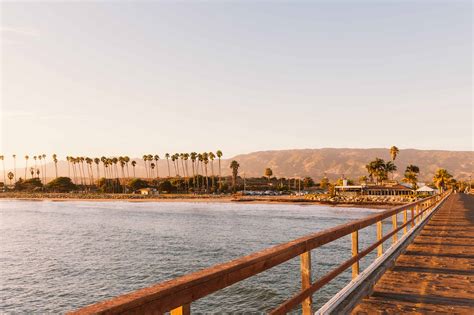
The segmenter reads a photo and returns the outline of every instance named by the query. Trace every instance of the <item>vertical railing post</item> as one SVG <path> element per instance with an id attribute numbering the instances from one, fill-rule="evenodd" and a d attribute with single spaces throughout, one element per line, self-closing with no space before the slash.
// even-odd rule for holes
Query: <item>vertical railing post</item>
<path id="1" fill-rule="evenodd" d="M 415 218 L 414 220 L 415 214 L 415 207 L 417 206 L 413 206 L 412 208 L 411 206 L 411 227 L 413 228 L 415 225 Z"/>
<path id="2" fill-rule="evenodd" d="M 407 222 L 408 220 L 408 210 L 406 209 L 404 209 L 403 217 L 404 229 L 404 234 L 406 234 L 408 230 Z"/>
<path id="3" fill-rule="evenodd" d="M 352 231 L 352 255 L 353 257 L 358 255 L 359 250 L 358 241 L 358 231 L 354 231 L 353 233 Z M 359 274 L 359 262 L 358 260 L 352 264 L 352 279 L 355 279 Z"/>
<path id="4" fill-rule="evenodd" d="M 382 239 L 383 235 L 383 225 L 382 220 L 381 220 L 377 222 L 377 241 L 379 241 Z M 383 255 L 383 243 L 381 243 L 377 248 L 377 256 L 379 257 Z"/>
<path id="5" fill-rule="evenodd" d="M 190 313 L 190 304 L 186 304 L 182 306 L 181 306 L 170 311 L 170 315 L 189 315 Z"/>
<path id="6" fill-rule="evenodd" d="M 301 272 L 302 288 L 303 290 L 309 288 L 311 285 L 311 255 L 310 251 L 308 251 L 300 255 L 301 259 Z M 302 303 L 302 314 L 305 315 L 310 315 L 312 312 L 312 298 L 310 295 L 309 297 L 305 299 Z"/>
<path id="7" fill-rule="evenodd" d="M 396 230 L 397 228 L 397 214 L 394 214 L 392 217 L 392 224 L 393 230 Z M 397 233 L 395 233 L 392 238 L 392 243 L 395 244 L 397 242 L 398 238 Z"/>

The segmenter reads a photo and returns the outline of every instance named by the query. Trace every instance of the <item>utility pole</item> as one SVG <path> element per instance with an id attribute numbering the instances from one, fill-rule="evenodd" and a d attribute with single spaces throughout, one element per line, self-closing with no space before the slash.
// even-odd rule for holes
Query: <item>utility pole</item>
<path id="1" fill-rule="evenodd" d="M 243 174 L 243 195 L 247 194 L 246 193 L 246 182 L 245 171 Z"/>

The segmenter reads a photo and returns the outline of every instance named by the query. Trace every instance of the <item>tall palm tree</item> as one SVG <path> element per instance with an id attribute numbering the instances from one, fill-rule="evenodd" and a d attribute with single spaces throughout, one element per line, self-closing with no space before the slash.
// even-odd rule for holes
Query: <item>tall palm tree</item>
<path id="1" fill-rule="evenodd" d="M 153 159 L 154 159 L 156 166 L 156 178 L 159 178 L 159 169 L 158 164 L 159 166 L 158 162 L 160 158 L 159 155 L 154 155 Z"/>
<path id="2" fill-rule="evenodd" d="M 209 193 L 209 186 L 208 177 L 207 166 L 209 162 L 209 156 L 207 152 L 204 152 L 202 155 L 205 171 L 206 188 L 206 192 Z"/>
<path id="3" fill-rule="evenodd" d="M 453 176 L 445 169 L 438 169 L 435 174 L 433 178 L 433 181 L 440 190 L 443 191 L 447 187 L 445 186 L 449 183 Z"/>
<path id="4" fill-rule="evenodd" d="M 12 155 L 14 162 L 14 175 L 15 183 L 17 179 L 16 168 L 16 154 L 14 154 Z"/>
<path id="5" fill-rule="evenodd" d="M 30 169 L 31 178 L 33 179 L 34 177 L 35 170 L 32 166 Z M 25 178 L 26 180 L 26 177 Z"/>
<path id="6" fill-rule="evenodd" d="M 3 180 L 5 187 L 6 185 L 6 173 L 5 166 L 4 155 L 0 155 L 0 160 L 2 161 L 3 175 Z"/>
<path id="7" fill-rule="evenodd" d="M 43 160 L 44 169 L 42 173 L 43 173 L 44 182 L 46 185 L 46 154 L 42 154 Z"/>
<path id="8" fill-rule="evenodd" d="M 216 156 L 213 152 L 209 152 L 209 155 L 208 155 L 211 162 L 211 169 L 212 185 L 213 190 L 215 188 L 215 184 L 214 167 L 214 160 Z"/>
<path id="9" fill-rule="evenodd" d="M 25 155 L 25 177 L 24 177 L 26 181 L 27 177 L 28 162 L 29 156 L 27 155 Z"/>
<path id="10" fill-rule="evenodd" d="M 151 165 L 150 165 L 153 160 L 153 156 L 152 154 L 148 154 L 147 157 L 148 164 L 150 175 L 149 173 L 150 177 L 152 177 Z"/>
<path id="11" fill-rule="evenodd" d="M 71 178 L 70 169 L 71 160 L 70 159 L 71 157 L 70 156 L 66 156 L 66 160 L 68 164 L 68 177 Z"/>
<path id="12" fill-rule="evenodd" d="M 58 155 L 54 154 L 51 156 L 53 157 L 53 161 L 55 165 L 55 178 L 58 178 L 58 170 L 57 165 L 58 161 L 57 156 Z"/>
<path id="13" fill-rule="evenodd" d="M 197 153 L 195 152 L 191 152 L 190 155 L 191 160 L 192 168 L 193 179 L 194 189 L 196 189 L 196 179 L 195 168 L 195 164 L 197 156 Z"/>
<path id="14" fill-rule="evenodd" d="M 42 155 L 40 155 L 42 154 L 38 155 L 39 165 L 40 170 L 41 168 L 41 172 L 42 174 L 42 169 L 43 171 L 42 166 Z M 43 182 L 42 178 L 41 181 Z"/>
<path id="15" fill-rule="evenodd" d="M 150 165 L 152 177 L 154 175 L 154 171 L 156 164 L 152 162 Z"/>
<path id="16" fill-rule="evenodd" d="M 148 173 L 148 169 L 147 165 L 148 155 L 143 155 L 142 157 L 144 162 L 146 174 L 146 178 L 149 178 Z"/>
<path id="17" fill-rule="evenodd" d="M 112 161 L 115 173 L 115 178 L 119 178 L 117 165 L 118 161 L 118 158 L 114 157 L 113 156 Z"/>
<path id="18" fill-rule="evenodd" d="M 238 170 L 240 166 L 239 163 L 235 160 L 233 160 L 230 165 L 230 167 L 232 170 L 232 174 L 233 190 L 234 194 L 236 191 L 236 185 L 238 173 Z"/>
<path id="19" fill-rule="evenodd" d="M 170 168 L 169 161 L 170 155 L 171 154 L 167 153 L 166 152 L 165 157 L 167 161 L 168 173 L 168 177 L 171 177 L 170 172 Z"/>
<path id="20" fill-rule="evenodd" d="M 136 178 L 135 167 L 137 162 L 134 160 L 132 160 L 131 164 L 133 168 L 133 172 L 134 178 Z"/>
<path id="21" fill-rule="evenodd" d="M 395 161 L 396 158 L 399 153 L 399 149 L 395 146 L 392 146 L 390 149 L 390 153 L 392 161 Z"/>
<path id="22" fill-rule="evenodd" d="M 34 162 L 34 167 L 36 170 L 37 166 L 37 156 L 33 156 Z"/>
<path id="23" fill-rule="evenodd" d="M 94 163 L 96 164 L 97 178 L 100 179 L 100 172 L 99 165 L 101 161 L 97 156 L 95 159 L 94 157 Z"/>
<path id="24" fill-rule="evenodd" d="M 171 160 L 172 160 L 175 172 L 175 176 L 178 177 L 179 177 L 179 172 L 176 165 L 176 158 L 177 160 L 176 154 L 174 154 L 171 156 Z"/>
<path id="25" fill-rule="evenodd" d="M 93 171 L 92 164 L 95 161 L 92 158 L 88 157 L 87 156 L 86 160 L 89 177 L 90 181 L 90 185 L 93 185 L 94 181 Z"/>
<path id="26" fill-rule="evenodd" d="M 200 173 L 201 175 L 201 177 L 198 176 L 198 189 L 199 188 L 204 186 L 204 184 L 203 182 L 201 183 L 202 179 L 203 180 L 202 175 L 204 174 L 203 169 L 203 156 L 200 152 L 197 156 L 197 172 L 199 176 Z M 201 167 L 201 170 L 199 168 Z M 199 172 L 201 171 L 201 173 Z"/>
<path id="27" fill-rule="evenodd" d="M 181 164 L 183 173 L 182 174 L 184 175 L 182 176 L 186 178 L 187 175 L 186 174 L 184 164 L 184 153 L 180 153 L 179 155 L 180 161 L 181 159 Z"/>
<path id="28" fill-rule="evenodd" d="M 129 176 L 129 172 L 128 163 L 130 162 L 130 158 L 127 156 L 124 157 L 124 162 L 127 164 L 125 164 L 126 166 L 127 178 L 131 177 Z"/>
<path id="29" fill-rule="evenodd" d="M 219 192 L 222 188 L 221 175 L 221 158 L 223 155 L 222 151 L 217 149 L 216 154 L 218 158 L 219 175 L 218 181 L 219 183 Z"/>
<path id="30" fill-rule="evenodd" d="M 102 156 L 100 159 L 103 164 L 104 178 L 107 179 L 107 172 L 106 167 L 107 169 L 106 163 L 107 165 L 107 160 L 105 156 Z"/>

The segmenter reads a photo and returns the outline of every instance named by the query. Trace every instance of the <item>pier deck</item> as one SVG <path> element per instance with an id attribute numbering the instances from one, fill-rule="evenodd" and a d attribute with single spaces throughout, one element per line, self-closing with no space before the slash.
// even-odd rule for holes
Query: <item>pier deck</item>
<path id="1" fill-rule="evenodd" d="M 351 314 L 396 313 L 465 313 L 474 314 L 474 195 L 452 194 L 409 246 L 404 254 L 397 259 L 393 267 L 388 270 L 376 284 L 371 295 L 363 299 L 353 310 Z"/>

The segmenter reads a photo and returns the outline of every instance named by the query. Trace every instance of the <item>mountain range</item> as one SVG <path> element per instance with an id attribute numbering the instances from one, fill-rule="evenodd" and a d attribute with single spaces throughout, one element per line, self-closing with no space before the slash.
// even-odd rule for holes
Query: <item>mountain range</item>
<path id="1" fill-rule="evenodd" d="M 222 175 L 231 175 L 229 165 L 231 160 L 237 160 L 240 165 L 239 173 L 248 177 L 258 177 L 264 175 L 264 170 L 268 167 L 272 169 L 274 176 L 281 177 L 301 177 L 308 176 L 312 177 L 317 181 L 325 175 L 331 179 L 337 179 L 344 175 L 347 178 L 356 180 L 363 175 L 367 175 L 365 165 L 377 157 L 390 161 L 389 148 L 356 149 L 352 148 L 323 148 L 321 149 L 300 149 L 261 151 L 238 155 L 228 159 L 221 159 Z M 407 165 L 412 164 L 417 165 L 420 169 L 419 179 L 423 181 L 431 181 L 434 173 L 438 168 L 445 168 L 458 179 L 468 179 L 474 170 L 474 151 L 466 151 L 422 150 L 414 149 L 402 149 L 394 161 L 398 169 L 394 174 L 394 179 L 401 179 Z M 140 158 L 131 158 L 137 162 L 135 170 L 136 176 L 145 177 L 144 161 Z M 68 164 L 59 156 L 58 170 L 59 176 L 68 176 Z M 158 162 L 159 176 L 168 176 L 167 159 L 163 159 Z M 24 159 L 17 157 L 17 177 L 24 177 Z M 46 174 L 49 179 L 55 174 L 54 164 L 50 162 L 46 164 Z M 216 158 L 214 162 L 214 173 L 218 174 L 218 163 Z M 31 157 L 28 163 L 28 168 L 35 166 Z M 174 176 L 174 169 L 170 160 L 171 175 Z M 96 177 L 96 167 L 93 163 L 94 176 Z M 133 174 L 131 165 L 129 167 L 129 175 Z M 211 167 L 209 163 L 208 174 L 211 175 Z M 103 171 L 102 164 L 100 164 L 101 176 Z M 191 167 L 189 163 L 189 171 L 191 174 Z"/>

